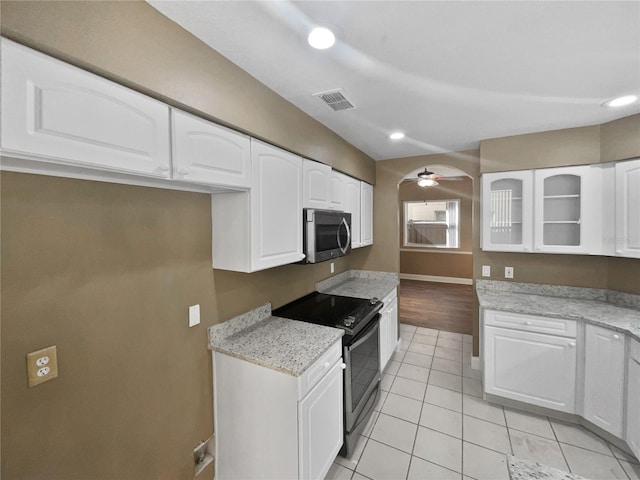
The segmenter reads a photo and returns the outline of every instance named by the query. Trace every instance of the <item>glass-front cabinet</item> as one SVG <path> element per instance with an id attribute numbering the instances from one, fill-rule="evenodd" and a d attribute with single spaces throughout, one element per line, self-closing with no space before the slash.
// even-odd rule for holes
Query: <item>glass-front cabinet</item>
<path id="1" fill-rule="evenodd" d="M 532 170 L 484 174 L 482 178 L 482 209 L 483 213 L 482 228 L 482 249 L 489 251 L 504 251 L 527 252 L 532 250 L 533 193 L 533 174 Z"/>
<path id="2" fill-rule="evenodd" d="M 535 170 L 534 175 L 535 180 L 534 191 L 534 250 L 538 252 L 559 253 L 596 253 L 599 240 L 597 226 L 601 223 L 602 191 L 595 177 L 599 171 L 590 166 L 577 166 Z"/>
<path id="3" fill-rule="evenodd" d="M 601 166 L 583 165 L 579 166 L 493 173 L 487 173 L 482 175 L 482 249 L 486 251 L 555 253 L 590 254 L 602 254 L 602 233 L 603 191 Z"/>

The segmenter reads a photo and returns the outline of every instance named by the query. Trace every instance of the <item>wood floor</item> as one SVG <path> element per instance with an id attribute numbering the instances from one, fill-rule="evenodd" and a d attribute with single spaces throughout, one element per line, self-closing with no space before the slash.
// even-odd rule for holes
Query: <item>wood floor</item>
<path id="1" fill-rule="evenodd" d="M 401 280 L 399 290 L 399 321 L 406 324 L 465 334 L 472 334 L 472 285 L 464 285 L 407 280 Z"/>

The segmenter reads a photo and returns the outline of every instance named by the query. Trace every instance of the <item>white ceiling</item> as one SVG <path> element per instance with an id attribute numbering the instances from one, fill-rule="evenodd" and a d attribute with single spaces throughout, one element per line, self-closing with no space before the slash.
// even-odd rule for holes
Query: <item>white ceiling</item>
<path id="1" fill-rule="evenodd" d="M 640 112 L 639 103 L 616 110 L 600 107 L 603 102 L 617 96 L 640 92 L 640 1 L 399 1 L 149 1 L 150 4 L 292 103 L 376 160 L 477 148 L 481 139 L 601 123 Z M 321 51 L 310 48 L 305 41 L 309 28 L 318 24 L 333 28 L 339 40 L 333 48 Z M 311 94 L 341 88 L 357 109 L 335 112 Z M 391 142 L 386 135 L 393 130 L 405 131 L 406 139 Z"/>

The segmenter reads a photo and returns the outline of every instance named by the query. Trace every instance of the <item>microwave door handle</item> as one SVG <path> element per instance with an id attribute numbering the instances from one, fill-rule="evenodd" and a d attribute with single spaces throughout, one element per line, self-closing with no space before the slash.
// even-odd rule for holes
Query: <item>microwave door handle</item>
<path id="1" fill-rule="evenodd" d="M 351 240 L 351 236 L 349 227 L 345 219 L 346 218 L 342 218 L 342 221 L 340 226 L 337 231 L 336 236 L 337 234 L 337 242 L 340 249 L 343 254 L 345 255 Z M 347 233 L 347 241 L 344 247 L 342 245 L 340 241 L 340 228 L 343 224 L 345 228 Z"/>

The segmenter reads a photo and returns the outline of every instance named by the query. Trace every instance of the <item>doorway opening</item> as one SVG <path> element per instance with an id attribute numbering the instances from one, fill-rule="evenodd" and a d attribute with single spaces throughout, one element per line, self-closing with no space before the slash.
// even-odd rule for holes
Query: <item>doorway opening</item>
<path id="1" fill-rule="evenodd" d="M 472 335 L 473 316 L 472 312 L 473 244 L 473 179 L 461 170 L 447 165 L 426 165 L 407 174 L 398 184 L 398 198 L 400 226 L 400 261 L 399 320 L 403 323 L 415 326 Z"/>

